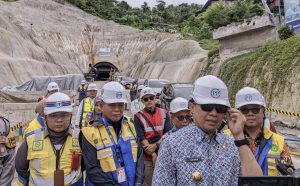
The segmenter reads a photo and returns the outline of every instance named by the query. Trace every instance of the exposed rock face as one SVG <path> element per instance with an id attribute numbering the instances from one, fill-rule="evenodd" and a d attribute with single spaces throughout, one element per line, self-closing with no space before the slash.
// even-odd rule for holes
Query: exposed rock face
<path id="1" fill-rule="evenodd" d="M 127 26 L 123 26 L 110 21 L 105 21 L 82 11 L 77 8 L 66 3 L 62 4 L 49 0 L 20 0 L 20 1 L 8 3 L 0 0 L 0 69 L 2 73 L 0 75 L 0 87 L 7 85 L 14 85 L 22 83 L 28 80 L 33 76 L 48 75 L 55 75 L 87 72 L 89 63 L 95 64 L 102 61 L 109 62 L 115 65 L 121 72 L 129 74 L 138 64 L 142 64 L 144 61 L 148 63 L 161 62 L 161 58 L 153 57 L 159 48 L 166 52 L 171 51 L 163 60 L 180 63 L 184 62 L 186 57 L 189 63 L 202 60 L 206 52 L 201 49 L 195 42 L 189 41 L 179 41 L 178 35 L 175 35 L 150 31 L 141 31 Z M 173 75 L 169 77 L 168 74 L 160 75 L 159 71 L 151 75 L 151 77 L 160 77 L 175 81 L 179 78 Z M 134 75 L 140 77 L 147 75 L 146 73 L 134 71 Z M 104 48 L 109 48 L 110 52 L 104 55 L 99 51 Z M 177 45 L 176 49 L 167 49 L 172 47 Z M 187 80 L 195 79 L 187 76 Z M 195 54 L 205 52 L 202 54 Z"/>
<path id="2" fill-rule="evenodd" d="M 154 78 L 167 79 L 173 82 L 192 82 L 198 77 L 202 74 L 207 64 L 207 52 L 201 48 L 197 42 L 191 41 L 182 40 L 180 41 L 174 41 L 158 47 L 143 59 L 139 61 L 139 66 L 135 67 L 132 71 L 132 75 L 135 77 Z"/>

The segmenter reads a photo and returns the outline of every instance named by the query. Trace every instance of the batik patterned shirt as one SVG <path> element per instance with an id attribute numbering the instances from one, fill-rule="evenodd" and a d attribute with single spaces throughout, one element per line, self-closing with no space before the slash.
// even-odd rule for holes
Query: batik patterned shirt
<path id="1" fill-rule="evenodd" d="M 224 134 L 216 133 L 213 138 L 211 138 L 194 124 L 190 124 L 190 125 L 174 133 L 166 138 L 163 142 L 160 149 L 154 172 L 152 186 L 172 186 L 176 185 L 180 186 L 187 185 L 191 186 L 195 185 L 216 186 L 233 186 L 238 185 L 238 178 L 241 174 L 241 169 L 239 153 L 237 148 L 234 144 L 234 139 Z M 200 172 L 202 179 L 199 183 L 192 179 L 193 172 Z"/>

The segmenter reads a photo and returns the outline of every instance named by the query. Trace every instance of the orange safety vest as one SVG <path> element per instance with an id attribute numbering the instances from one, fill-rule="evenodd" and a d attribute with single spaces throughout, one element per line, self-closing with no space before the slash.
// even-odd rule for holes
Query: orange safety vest
<path id="1" fill-rule="evenodd" d="M 140 113 L 136 113 L 136 115 L 143 126 L 145 130 L 145 138 L 148 140 L 153 137 L 156 133 L 156 132 L 162 137 L 164 133 L 163 133 L 166 117 L 167 111 L 158 107 L 156 107 L 156 110 L 154 115 L 152 115 L 146 112 L 145 109 L 144 109 L 139 112 L 142 112 L 152 124 L 155 130 L 155 131 L 153 130 L 151 126 Z M 147 160 L 151 160 L 151 156 L 145 154 L 144 159 Z"/>

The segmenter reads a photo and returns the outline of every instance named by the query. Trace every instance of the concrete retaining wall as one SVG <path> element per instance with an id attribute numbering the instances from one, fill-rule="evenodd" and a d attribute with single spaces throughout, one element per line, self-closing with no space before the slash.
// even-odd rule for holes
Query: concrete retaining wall
<path id="1" fill-rule="evenodd" d="M 263 16 L 255 17 L 250 20 L 246 20 L 240 24 L 236 24 L 234 23 L 224 27 L 222 27 L 214 31 L 213 38 L 220 41 L 220 58 L 224 59 L 232 57 L 253 51 L 253 50 L 269 41 L 276 40 L 277 36 L 276 28 L 272 21 L 270 21 L 269 16 L 265 15 Z"/>

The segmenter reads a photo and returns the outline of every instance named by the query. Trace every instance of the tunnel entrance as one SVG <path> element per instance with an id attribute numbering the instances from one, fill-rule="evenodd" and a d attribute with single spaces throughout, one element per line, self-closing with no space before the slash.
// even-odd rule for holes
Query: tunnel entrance
<path id="1" fill-rule="evenodd" d="M 119 71 L 116 66 L 109 62 L 100 62 L 94 65 L 94 66 L 97 70 L 98 73 L 97 74 L 95 80 L 98 81 L 104 81 L 109 80 L 110 75 L 110 71 L 113 70 L 113 72 L 119 72 Z"/>

